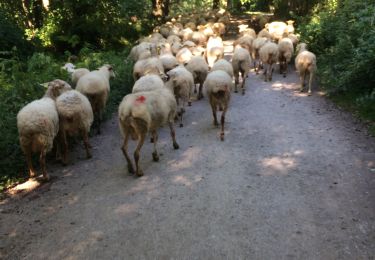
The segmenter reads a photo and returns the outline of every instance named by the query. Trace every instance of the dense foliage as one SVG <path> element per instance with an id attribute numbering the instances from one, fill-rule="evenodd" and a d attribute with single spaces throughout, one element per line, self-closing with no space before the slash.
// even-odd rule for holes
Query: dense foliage
<path id="1" fill-rule="evenodd" d="M 312 51 L 317 54 L 318 60 L 318 71 L 320 84 L 331 96 L 356 110 L 364 117 L 372 121 L 375 119 L 375 74 L 373 70 L 375 67 L 375 4 L 372 0 L 358 1 L 353 1 L 345 0 L 341 1 L 333 0 L 329 0 L 322 4 L 317 6 L 314 13 L 311 18 L 301 20 L 302 24 L 299 28 L 302 40 L 308 43 Z"/>

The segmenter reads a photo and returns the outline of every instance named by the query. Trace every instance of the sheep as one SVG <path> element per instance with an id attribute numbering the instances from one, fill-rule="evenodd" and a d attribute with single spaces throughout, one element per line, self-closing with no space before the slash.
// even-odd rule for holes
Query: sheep
<path id="1" fill-rule="evenodd" d="M 277 42 L 279 40 L 282 38 L 283 33 L 287 31 L 288 30 L 287 26 L 288 25 L 283 22 L 282 22 L 274 21 L 276 22 L 271 22 L 268 27 L 268 30 L 271 35 L 273 40 Z"/>
<path id="2" fill-rule="evenodd" d="M 171 48 L 172 54 L 176 56 L 179 51 L 183 48 L 182 44 L 179 42 L 175 42 L 171 44 Z"/>
<path id="3" fill-rule="evenodd" d="M 192 41 L 197 45 L 205 46 L 203 45 L 205 45 L 207 41 L 207 38 L 202 32 L 196 31 L 192 33 Z"/>
<path id="4" fill-rule="evenodd" d="M 76 90 L 70 90 L 60 95 L 56 100 L 56 106 L 59 117 L 59 131 L 60 141 L 63 147 L 63 152 L 62 161 L 65 166 L 67 164 L 68 144 L 67 139 L 67 135 L 71 136 L 80 135 L 82 136 L 86 151 L 86 157 L 91 159 L 90 145 L 88 140 L 88 136 L 93 120 L 93 111 L 90 103 L 87 97 L 82 94 Z"/>
<path id="5" fill-rule="evenodd" d="M 179 64 L 184 64 L 190 61 L 193 56 L 192 52 L 186 47 L 184 47 L 178 51 L 176 55 L 176 58 Z"/>
<path id="6" fill-rule="evenodd" d="M 271 33 L 270 35 L 269 31 L 265 28 L 263 29 L 258 33 L 257 37 L 260 38 L 267 38 L 269 40 L 273 39 L 272 38 Z"/>
<path id="7" fill-rule="evenodd" d="M 227 72 L 230 77 L 233 78 L 234 74 L 233 69 L 233 67 L 231 63 L 224 59 L 219 59 L 221 60 L 216 61 L 211 69 L 211 71 L 219 70 L 223 70 L 223 71 Z"/>
<path id="8" fill-rule="evenodd" d="M 164 71 L 166 73 L 170 70 L 178 66 L 179 63 L 178 62 L 176 58 L 176 57 L 171 54 L 163 54 L 165 55 L 160 55 L 159 58 L 163 65 Z"/>
<path id="9" fill-rule="evenodd" d="M 184 41 L 191 40 L 193 32 L 194 31 L 189 28 L 184 28 L 186 29 L 181 30 L 178 36 L 183 40 L 181 41 Z"/>
<path id="10" fill-rule="evenodd" d="M 90 72 L 89 70 L 85 68 L 81 68 L 75 69 L 75 65 L 74 65 L 71 63 L 66 63 L 62 68 L 68 71 L 71 75 L 71 79 L 73 86 L 75 86 L 79 79 L 81 77 L 86 74 Z"/>
<path id="11" fill-rule="evenodd" d="M 110 85 L 109 81 L 111 77 L 115 77 L 112 65 L 104 65 L 98 69 L 86 74 L 79 79 L 77 83 L 76 90 L 77 90 L 86 96 L 89 100 L 93 110 L 93 112 L 98 121 L 98 134 L 100 134 L 100 128 L 102 117 L 102 113 L 105 107 L 108 97 L 110 90 Z"/>
<path id="12" fill-rule="evenodd" d="M 153 74 L 149 74 L 144 76 L 143 76 L 136 81 L 133 86 L 132 93 L 142 92 L 147 91 L 151 91 L 156 89 L 160 89 L 165 87 L 164 82 L 160 77 L 160 76 Z"/>
<path id="13" fill-rule="evenodd" d="M 221 123 L 221 128 L 220 137 L 221 141 L 224 141 L 224 133 L 225 115 L 228 109 L 230 98 L 230 92 L 233 84 L 232 80 L 228 74 L 224 71 L 220 70 L 216 70 L 209 73 L 204 83 L 205 88 L 208 96 L 212 111 L 214 120 L 214 125 L 219 126 L 216 114 L 218 107 L 220 111 L 222 108 Z"/>
<path id="14" fill-rule="evenodd" d="M 248 25 L 242 24 L 238 26 L 239 30 L 239 34 L 242 36 L 246 36 L 244 35 L 250 36 L 254 38 L 256 38 L 256 33 L 254 29 L 250 28 L 248 28 Z"/>
<path id="15" fill-rule="evenodd" d="M 133 77 L 134 81 L 138 80 L 141 76 L 143 76 L 149 73 L 152 73 L 157 74 L 161 76 L 165 75 L 164 73 L 164 69 L 162 61 L 157 57 L 153 57 L 145 59 L 139 60 L 134 64 L 133 71 Z"/>
<path id="16" fill-rule="evenodd" d="M 259 38 L 254 39 L 252 46 L 252 56 L 254 63 L 254 67 L 256 74 L 259 74 L 259 69 L 262 67 L 261 62 L 259 56 L 259 51 L 262 46 L 269 41 L 268 40 L 266 37 L 257 37 Z"/>
<path id="17" fill-rule="evenodd" d="M 199 56 L 193 56 L 189 62 L 185 64 L 186 69 L 192 73 L 194 80 L 194 84 L 195 84 L 199 84 L 198 99 L 198 100 L 202 98 L 203 98 L 202 87 L 203 89 L 203 84 L 205 80 L 208 73 L 209 68 L 208 65 L 203 57 Z M 194 85 L 194 93 L 196 93 L 196 86 Z"/>
<path id="18" fill-rule="evenodd" d="M 128 59 L 130 59 L 134 61 L 135 62 L 140 59 L 143 58 L 147 58 L 152 56 L 156 56 L 157 54 L 156 44 L 147 42 L 143 42 L 133 47 L 130 52 L 128 56 Z M 144 54 L 142 54 L 146 52 L 147 53 L 146 57 Z M 143 56 L 143 57 L 140 56 L 144 55 Z"/>
<path id="19" fill-rule="evenodd" d="M 224 47 L 223 42 L 220 36 L 211 36 L 208 41 L 207 43 L 206 56 L 209 67 L 212 68 L 213 65 L 216 60 L 223 58 L 224 54 Z"/>
<path id="20" fill-rule="evenodd" d="M 286 76 L 288 65 L 293 55 L 293 52 L 294 50 L 292 41 L 288 38 L 283 38 L 279 41 L 278 46 L 279 54 L 279 58 L 280 74 L 284 73 L 283 74 L 283 77 L 287 77 Z"/>
<path id="21" fill-rule="evenodd" d="M 311 88 L 312 80 L 316 71 L 317 67 L 316 62 L 316 58 L 315 54 L 307 50 L 307 45 L 304 43 L 302 43 L 297 46 L 297 52 L 298 54 L 295 59 L 295 65 L 300 77 L 301 86 L 300 90 L 302 93 L 305 83 L 305 78 L 307 73 L 309 73 L 309 75 L 308 94 L 311 95 Z"/>
<path id="22" fill-rule="evenodd" d="M 172 54 L 171 45 L 167 42 L 160 42 L 156 45 L 157 47 L 157 54 L 159 55 L 168 54 Z"/>
<path id="23" fill-rule="evenodd" d="M 189 28 L 193 31 L 195 31 L 197 27 L 195 23 L 193 22 L 189 22 L 185 24 L 185 28 Z"/>
<path id="24" fill-rule="evenodd" d="M 269 80 L 270 82 L 272 79 L 273 65 L 277 63 L 279 55 L 278 46 L 278 45 L 272 42 L 268 42 L 262 46 L 259 51 L 260 60 L 261 60 L 264 65 L 265 63 L 265 72 L 264 70 L 265 77 L 265 81 Z"/>
<path id="25" fill-rule="evenodd" d="M 44 180 L 49 180 L 49 176 L 46 170 L 46 165 L 45 161 L 46 153 L 52 149 L 54 139 L 58 133 L 59 129 L 59 118 L 55 101 L 58 96 L 67 91 L 71 90 L 71 86 L 64 81 L 58 79 L 48 83 L 48 88 L 43 98 L 33 101 L 22 108 L 17 115 L 17 125 L 19 136 L 20 145 L 23 152 L 25 154 L 30 178 L 35 177 L 36 173 L 32 164 L 32 153 L 39 153 L 39 160 Z"/>
<path id="26" fill-rule="evenodd" d="M 126 95 L 120 104 L 118 114 L 120 128 L 124 141 L 121 149 L 127 161 L 129 173 L 134 173 L 134 169 L 133 164 L 128 153 L 128 142 L 130 137 L 134 140 L 139 140 L 134 154 L 135 168 L 136 166 L 135 172 L 137 176 L 142 176 L 143 172 L 139 164 L 140 152 L 148 132 L 153 136 L 154 150 L 152 154 L 154 161 L 159 161 L 159 156 L 156 147 L 158 137 L 157 130 L 162 126 L 168 122 L 174 149 L 178 149 L 179 147 L 175 137 L 174 122 L 177 106 L 175 98 L 172 92 L 168 88 L 163 89 L 146 92 L 140 92 Z"/>
<path id="27" fill-rule="evenodd" d="M 183 120 L 182 118 L 185 111 L 185 103 L 188 103 L 189 106 L 191 106 L 191 95 L 192 89 L 194 85 L 194 76 L 183 66 L 181 65 L 169 71 L 167 74 L 169 78 L 165 85 L 169 88 L 172 89 L 176 99 L 177 105 L 180 108 L 177 110 L 180 118 L 180 127 L 183 127 Z"/>
<path id="28" fill-rule="evenodd" d="M 196 28 L 198 28 L 198 31 L 202 32 L 207 38 L 212 37 L 210 36 L 214 35 L 214 32 L 211 26 L 210 25 L 202 26 L 204 25 L 200 25 Z"/>
<path id="29" fill-rule="evenodd" d="M 242 90 L 242 95 L 246 94 L 245 93 L 245 86 L 246 88 L 245 82 L 249 72 L 251 61 L 250 53 L 249 53 L 247 49 L 237 46 L 234 51 L 232 62 L 233 69 L 235 80 L 235 93 L 239 92 L 238 91 L 237 87 L 239 83 L 239 75 L 241 72 L 242 82 L 241 88 Z"/>
<path id="30" fill-rule="evenodd" d="M 290 39 L 291 39 L 292 42 L 294 47 L 296 47 L 299 41 L 299 35 L 298 35 L 291 33 L 286 36 Z"/>
<path id="31" fill-rule="evenodd" d="M 176 42 L 181 43 L 181 38 L 180 38 L 176 35 L 170 35 L 169 37 L 168 35 L 167 42 L 171 45 Z"/>
<path id="32" fill-rule="evenodd" d="M 289 34 L 293 34 L 295 30 L 294 25 L 293 27 L 294 21 L 292 20 L 288 20 L 287 23 L 287 31 Z"/>
<path id="33" fill-rule="evenodd" d="M 213 29 L 212 27 L 214 34 L 221 36 L 223 36 L 224 35 L 226 31 L 226 27 L 224 23 L 220 22 L 217 22 L 213 24 Z"/>
<path id="34" fill-rule="evenodd" d="M 241 47 L 245 48 L 250 52 L 248 53 L 252 53 L 252 46 L 254 39 L 254 37 L 248 35 L 244 35 L 233 42 L 233 45 L 234 49 L 237 45 L 241 45 Z"/>

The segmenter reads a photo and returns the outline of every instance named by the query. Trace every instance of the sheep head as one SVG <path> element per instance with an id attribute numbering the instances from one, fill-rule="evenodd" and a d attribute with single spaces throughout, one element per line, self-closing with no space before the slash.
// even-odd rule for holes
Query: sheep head
<path id="1" fill-rule="evenodd" d="M 72 90 L 72 88 L 68 83 L 64 81 L 59 79 L 56 79 L 48 83 L 48 87 L 46 92 L 44 96 L 47 97 L 49 97 L 55 100 L 55 99 L 63 93 L 67 91 Z"/>

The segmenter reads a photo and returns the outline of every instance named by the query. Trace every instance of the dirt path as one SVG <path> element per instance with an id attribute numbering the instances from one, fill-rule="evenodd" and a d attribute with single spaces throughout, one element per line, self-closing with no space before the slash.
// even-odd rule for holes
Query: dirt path
<path id="1" fill-rule="evenodd" d="M 185 128 L 176 128 L 180 150 L 173 150 L 167 129 L 161 130 L 159 148 L 161 154 L 160 163 L 152 162 L 152 145 L 147 142 L 143 148 L 141 162 L 146 176 L 137 179 L 127 173 L 126 163 L 120 150 L 121 141 L 116 116 L 105 124 L 102 135 L 92 138 L 93 158 L 85 161 L 83 147 L 76 146 L 69 166 L 63 168 L 58 164 L 48 163 L 54 180 L 32 191 L 15 195 L 0 202 L 0 258 L 11 259 L 226 259 L 375 259 L 375 142 L 349 115 L 341 112 L 316 94 L 310 97 L 296 92 L 298 79 L 292 68 L 286 79 L 276 74 L 272 83 L 264 83 L 262 78 L 251 73 L 246 95 L 233 94 L 230 109 L 227 115 L 226 140 L 220 143 L 218 136 L 219 130 L 212 126 L 212 115 L 206 98 L 187 108 Z"/>

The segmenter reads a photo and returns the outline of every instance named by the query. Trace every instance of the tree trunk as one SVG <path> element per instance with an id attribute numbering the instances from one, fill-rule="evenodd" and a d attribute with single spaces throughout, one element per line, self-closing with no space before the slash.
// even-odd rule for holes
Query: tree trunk
<path id="1" fill-rule="evenodd" d="M 218 9 L 219 9 L 220 0 L 213 0 L 213 4 L 212 8 L 213 10 Z"/>

